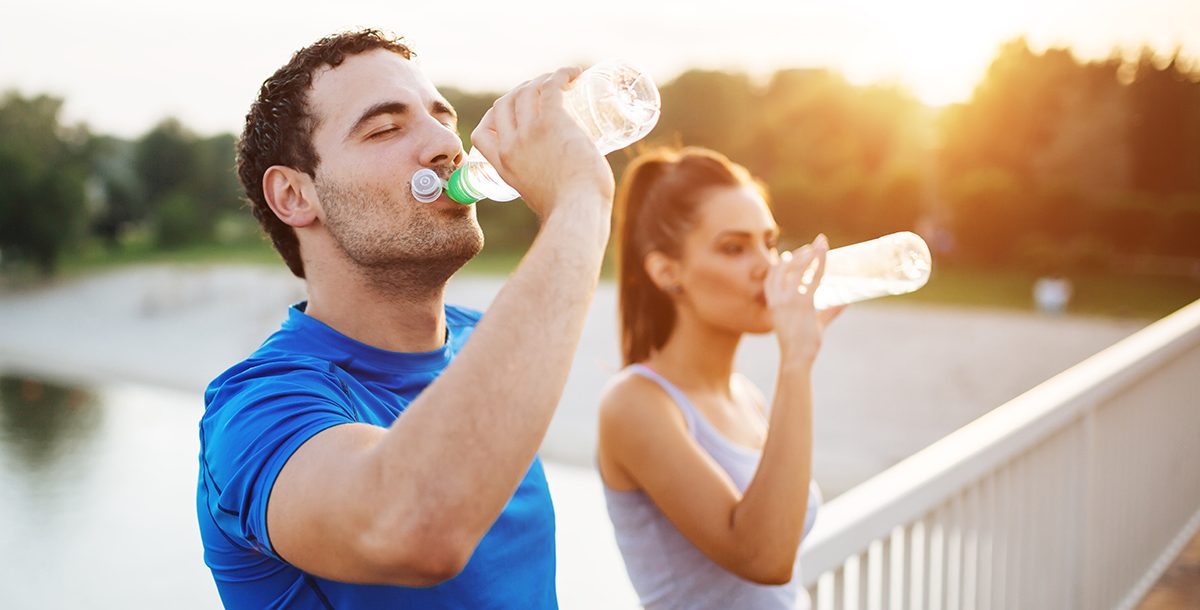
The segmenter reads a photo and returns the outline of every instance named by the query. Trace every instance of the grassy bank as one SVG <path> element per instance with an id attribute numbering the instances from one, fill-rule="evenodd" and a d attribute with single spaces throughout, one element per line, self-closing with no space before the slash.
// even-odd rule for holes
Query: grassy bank
<path id="1" fill-rule="evenodd" d="M 1067 312 L 1074 314 L 1145 318 L 1160 318 L 1200 298 L 1200 280 L 1187 278 L 1119 275 L 1092 272 L 1067 274 L 1074 290 Z M 895 299 L 910 302 L 923 302 L 965 306 L 993 307 L 1034 311 L 1032 292 L 1038 274 L 1016 270 L 983 270 L 944 266 L 936 269 L 928 284 L 919 291 Z"/>
<path id="2" fill-rule="evenodd" d="M 64 259 L 60 268 L 60 276 L 71 277 L 136 264 L 221 264 L 226 263 L 276 265 L 284 266 L 282 261 L 267 241 L 249 241 L 226 244 L 198 244 L 179 248 L 165 249 L 157 248 L 148 243 L 133 241 L 115 249 L 106 248 L 99 244 L 93 244 L 83 248 Z"/>

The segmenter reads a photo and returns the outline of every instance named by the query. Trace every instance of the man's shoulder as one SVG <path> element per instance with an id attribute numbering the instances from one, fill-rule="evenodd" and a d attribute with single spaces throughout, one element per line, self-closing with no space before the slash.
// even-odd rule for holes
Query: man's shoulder
<path id="1" fill-rule="evenodd" d="M 200 419 L 201 450 L 212 467 L 222 470 L 213 461 L 218 454 L 230 457 L 242 455 L 250 442 L 283 442 L 294 432 L 310 428 L 316 430 L 340 423 L 355 421 L 344 380 L 338 376 L 336 364 L 308 356 L 296 355 L 290 358 L 253 356 L 233 366 L 210 383 L 204 395 L 204 412 Z"/>
<path id="2" fill-rule="evenodd" d="M 210 382 L 205 393 L 206 410 L 211 411 L 217 407 L 231 403 L 249 402 L 273 395 L 287 395 L 294 396 L 309 395 L 315 397 L 336 393 L 343 383 L 338 374 L 338 367 L 334 362 L 312 355 L 296 353 L 279 353 L 267 350 L 260 350 L 247 358 L 233 365 Z"/>
<path id="3" fill-rule="evenodd" d="M 209 390 L 233 381 L 244 382 L 255 380 L 269 381 L 281 378 L 294 377 L 336 377 L 337 365 L 329 359 L 310 354 L 277 352 L 262 349 L 228 368 L 210 383 Z"/>

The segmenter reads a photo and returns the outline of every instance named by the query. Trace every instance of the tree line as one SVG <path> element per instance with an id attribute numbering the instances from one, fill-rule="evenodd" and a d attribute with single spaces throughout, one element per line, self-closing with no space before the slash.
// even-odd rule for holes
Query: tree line
<path id="1" fill-rule="evenodd" d="M 853 85 L 833 70 L 781 69 L 763 83 L 739 73 L 692 70 L 660 86 L 664 108 L 659 124 L 639 148 L 663 145 L 699 145 L 721 150 L 767 184 L 777 219 L 794 241 L 806 241 L 822 230 L 843 243 L 899 230 L 918 230 L 945 261 L 1061 272 L 1083 268 L 1172 272 L 1196 268 L 1200 247 L 1200 70 L 1177 52 L 1164 58 L 1144 49 L 1137 57 L 1081 61 L 1065 48 L 1033 52 L 1022 38 L 1003 45 L 968 101 L 939 109 L 926 107 L 897 85 Z M 242 238 L 255 232 L 233 170 L 235 135 L 200 136 L 169 118 L 133 141 L 89 133 L 87 127 L 61 124 L 62 99 L 10 92 L 0 100 L 0 265 L 29 264 L 50 272 L 65 251 L 89 240 L 117 248 L 133 234 L 164 248 Z M 537 222 L 521 205 L 485 204 L 478 209 L 492 250 L 525 248 Z M 498 94 L 442 89 L 459 113 L 463 142 Z M 637 148 L 610 155 L 618 176 Z"/>
<path id="2" fill-rule="evenodd" d="M 156 247 L 167 248 L 216 241 L 218 224 L 224 217 L 243 225 L 239 184 L 233 171 L 235 138 L 231 133 L 201 138 L 174 119 L 165 119 L 135 141 L 91 133 L 85 125 L 67 126 L 60 121 L 63 100 L 47 95 L 27 97 L 11 90 L 0 99 L 0 266 L 32 266 L 47 274 L 54 271 L 63 255 L 91 240 L 117 249 L 131 232 L 146 235 Z"/>

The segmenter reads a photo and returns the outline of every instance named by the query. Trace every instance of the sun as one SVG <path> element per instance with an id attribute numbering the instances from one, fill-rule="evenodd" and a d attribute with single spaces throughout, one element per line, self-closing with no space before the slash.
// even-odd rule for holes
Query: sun
<path id="1" fill-rule="evenodd" d="M 996 3 L 975 3 L 952 0 L 910 0 L 906 2 L 860 0 L 854 3 L 861 21 L 870 32 L 861 39 L 865 48 L 858 49 L 856 55 L 870 58 L 852 71 L 853 80 L 893 81 L 904 85 L 921 101 L 934 107 L 967 100 L 1001 44 L 1020 33 L 1020 20 L 1011 7 Z"/>

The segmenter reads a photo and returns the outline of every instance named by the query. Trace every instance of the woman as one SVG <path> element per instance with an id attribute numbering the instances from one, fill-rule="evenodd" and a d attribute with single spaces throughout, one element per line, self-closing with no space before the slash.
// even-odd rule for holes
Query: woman
<path id="1" fill-rule="evenodd" d="M 799 582 L 796 559 L 799 543 L 812 524 L 821 497 L 811 482 L 812 456 L 811 371 L 824 328 L 840 310 L 815 311 L 811 294 L 821 279 L 827 243 L 823 236 L 792 253 L 776 254 L 778 228 L 767 205 L 764 190 L 741 166 L 710 150 L 687 148 L 642 155 L 627 168 L 616 203 L 621 344 L 626 369 L 609 385 L 601 401 L 598 461 L 610 517 L 631 579 L 643 605 L 652 609 L 765 609 L 807 607 L 809 599 Z M 743 333 L 776 332 L 781 352 L 777 387 L 769 410 L 761 392 L 748 379 L 733 371 L 735 351 Z"/>

